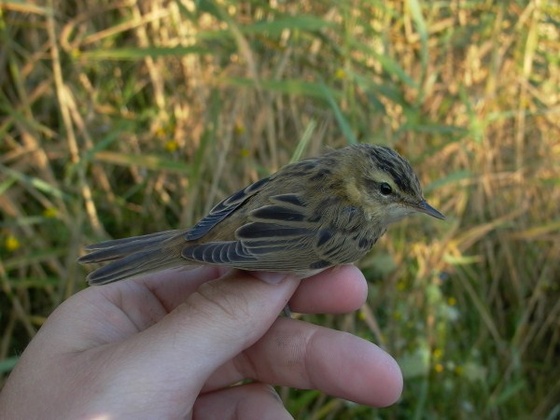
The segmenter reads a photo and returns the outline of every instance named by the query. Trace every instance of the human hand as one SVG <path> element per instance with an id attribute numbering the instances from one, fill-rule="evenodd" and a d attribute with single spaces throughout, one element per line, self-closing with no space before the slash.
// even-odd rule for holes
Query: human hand
<path id="1" fill-rule="evenodd" d="M 349 334 L 292 319 L 276 317 L 289 300 L 292 310 L 305 313 L 342 313 L 357 309 L 365 299 L 367 289 L 362 273 L 353 266 L 342 266 L 301 281 L 290 278 L 272 285 L 255 278 L 271 274 L 234 271 L 225 273 L 210 266 L 188 271 L 168 271 L 132 280 L 84 290 L 67 300 L 54 311 L 25 351 L 0 395 L 0 418 L 186 418 L 290 418 L 270 384 L 319 389 L 328 394 L 373 406 L 384 406 L 394 403 L 402 391 L 402 375 L 395 361 L 375 345 Z M 244 379 L 253 379 L 251 383 L 231 386 Z"/>

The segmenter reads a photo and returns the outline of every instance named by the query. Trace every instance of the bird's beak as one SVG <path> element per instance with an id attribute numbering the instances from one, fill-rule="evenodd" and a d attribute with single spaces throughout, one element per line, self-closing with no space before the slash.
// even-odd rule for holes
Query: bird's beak
<path id="1" fill-rule="evenodd" d="M 445 216 L 440 212 L 430 205 L 424 200 L 420 201 L 415 207 L 416 210 L 422 213 L 424 213 L 435 218 L 444 220 Z"/>

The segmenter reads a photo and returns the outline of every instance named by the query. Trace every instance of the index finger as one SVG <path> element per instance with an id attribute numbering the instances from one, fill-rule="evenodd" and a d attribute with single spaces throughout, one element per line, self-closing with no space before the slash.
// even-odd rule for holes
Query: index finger
<path id="1" fill-rule="evenodd" d="M 290 301 L 290 308 L 296 312 L 305 313 L 346 313 L 358 309 L 366 299 L 367 293 L 367 284 L 361 271 L 353 265 L 344 265 L 326 270 L 314 276 L 303 280 Z M 188 270 L 170 270 L 145 276 L 139 279 L 158 299 L 164 306 L 168 312 L 184 302 L 187 297 L 196 291 L 201 284 L 222 276 L 233 269 L 227 267 L 207 266 L 202 266 Z"/>

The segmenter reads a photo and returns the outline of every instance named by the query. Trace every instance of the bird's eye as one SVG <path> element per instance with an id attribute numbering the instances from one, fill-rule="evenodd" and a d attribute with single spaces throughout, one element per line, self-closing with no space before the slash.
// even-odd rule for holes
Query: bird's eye
<path id="1" fill-rule="evenodd" d="M 380 184 L 379 189 L 380 193 L 385 196 L 392 194 L 393 190 L 391 186 L 388 183 L 384 182 Z"/>

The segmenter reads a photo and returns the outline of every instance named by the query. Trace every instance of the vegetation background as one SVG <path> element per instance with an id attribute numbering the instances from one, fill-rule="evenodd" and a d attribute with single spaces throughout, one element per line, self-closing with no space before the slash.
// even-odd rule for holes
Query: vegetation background
<path id="1" fill-rule="evenodd" d="M 183 0 L 179 1 L 2 1 L 0 5 L 0 374 L 7 374 L 49 313 L 66 298 L 84 287 L 85 270 L 75 263 L 83 245 L 111 237 L 122 237 L 192 224 L 218 200 L 294 159 L 353 142 L 374 142 L 393 146 L 410 159 L 421 176 L 429 201 L 448 216 L 446 223 L 419 217 L 395 226 L 360 265 L 371 282 L 368 305 L 348 316 L 313 316 L 310 321 L 350 331 L 383 346 L 398 359 L 406 379 L 402 400 L 393 407 L 377 410 L 304 390 L 281 390 L 284 400 L 296 419 L 428 418 L 560 418 L 560 7 L 558 1 L 422 0 L 280 1 Z"/>

